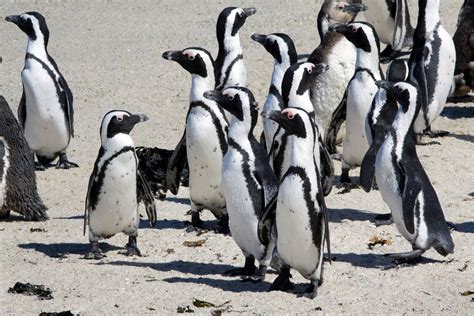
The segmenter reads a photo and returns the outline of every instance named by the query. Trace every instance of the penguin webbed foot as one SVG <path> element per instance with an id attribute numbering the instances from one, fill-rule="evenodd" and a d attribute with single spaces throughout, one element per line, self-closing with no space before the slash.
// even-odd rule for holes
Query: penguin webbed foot
<path id="1" fill-rule="evenodd" d="M 317 294 L 318 286 L 316 286 L 312 281 L 302 292 L 296 293 L 298 298 L 304 297 L 306 298 L 313 299 L 317 297 Z"/>
<path id="2" fill-rule="evenodd" d="M 281 269 L 280 273 L 276 279 L 275 279 L 270 288 L 269 291 L 281 291 L 286 292 L 291 291 L 295 289 L 295 285 L 290 281 L 291 274 L 290 273 L 290 268 L 286 266 L 285 266 Z"/>
<path id="3" fill-rule="evenodd" d="M 204 225 L 202 220 L 200 219 L 200 215 L 199 211 L 191 211 L 191 224 L 194 228 L 199 229 L 204 229 Z"/>
<path id="4" fill-rule="evenodd" d="M 141 257 L 142 256 L 140 251 L 138 247 L 137 248 L 137 243 L 136 241 L 137 237 L 135 236 L 129 236 L 129 241 L 126 246 L 126 250 L 121 252 L 120 253 L 126 256 L 137 256 Z"/>
<path id="5" fill-rule="evenodd" d="M 68 159 L 66 154 L 64 153 L 60 153 L 58 162 L 56 165 L 56 169 L 66 169 L 75 168 L 79 167 L 79 165 L 73 162 L 70 162 Z"/>
<path id="6" fill-rule="evenodd" d="M 256 275 L 258 271 L 256 266 L 255 265 L 255 260 L 253 256 L 247 256 L 245 260 L 245 264 L 243 268 L 237 268 L 231 269 L 223 273 L 224 276 L 251 276 Z"/>
<path id="7" fill-rule="evenodd" d="M 249 282 L 256 283 L 263 282 L 265 279 L 267 268 L 267 266 L 261 265 L 260 266 L 257 271 L 256 269 L 255 274 L 242 278 L 241 282 Z"/>
<path id="8" fill-rule="evenodd" d="M 227 214 L 223 215 L 218 219 L 218 222 L 216 226 L 215 231 L 217 233 L 226 235 L 230 234 L 229 222 L 229 218 Z"/>
<path id="9" fill-rule="evenodd" d="M 386 254 L 383 256 L 386 256 L 390 258 L 394 261 L 394 263 L 398 265 L 401 264 L 415 264 L 421 262 L 422 258 L 421 256 L 425 251 L 426 250 L 418 249 L 414 249 L 414 250 L 409 252 L 399 253 Z"/>
<path id="10" fill-rule="evenodd" d="M 434 138 L 438 138 L 448 136 L 450 133 L 448 131 L 438 130 L 432 131 L 431 128 L 430 128 L 423 132 L 423 135 L 425 135 L 433 139 Z"/>
<path id="11" fill-rule="evenodd" d="M 380 214 L 376 215 L 372 221 L 373 224 L 377 227 L 381 226 L 385 226 L 390 225 L 394 223 L 392 216 L 389 212 L 388 214 Z"/>
<path id="12" fill-rule="evenodd" d="M 96 242 L 92 241 L 91 244 L 91 250 L 87 253 L 84 255 L 84 259 L 89 260 L 98 260 L 103 258 L 106 257 L 106 256 L 99 247 L 97 240 Z"/>
<path id="13" fill-rule="evenodd" d="M 340 189 L 344 189 L 337 193 L 340 194 L 344 194 L 348 193 L 353 189 L 357 189 L 359 186 L 356 184 L 352 183 L 352 182 L 349 176 L 349 169 L 344 169 L 343 167 L 339 183 L 337 183 L 336 187 Z"/>
<path id="14" fill-rule="evenodd" d="M 47 165 L 45 165 L 41 163 L 37 162 L 35 162 L 35 171 L 45 171 L 47 167 L 50 167 Z"/>

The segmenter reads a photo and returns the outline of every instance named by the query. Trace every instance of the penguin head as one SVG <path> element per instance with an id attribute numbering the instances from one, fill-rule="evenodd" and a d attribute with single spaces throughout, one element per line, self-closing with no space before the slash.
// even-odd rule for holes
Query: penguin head
<path id="1" fill-rule="evenodd" d="M 130 112 L 122 110 L 114 110 L 105 114 L 102 120 L 100 131 L 101 137 L 103 143 L 117 135 L 129 135 L 129 134 L 137 123 L 144 122 L 149 119 L 146 115 L 142 114 L 131 114 Z"/>
<path id="2" fill-rule="evenodd" d="M 252 34 L 251 38 L 265 47 L 265 48 L 274 58 L 279 64 L 286 63 L 290 65 L 297 63 L 297 54 L 295 46 L 292 40 L 288 35 L 281 33 L 273 33 L 268 35 L 256 34 Z"/>
<path id="3" fill-rule="evenodd" d="M 329 69 L 328 65 L 321 63 L 315 64 L 307 62 L 305 63 L 298 63 L 293 65 L 287 69 L 283 78 L 282 85 L 282 96 L 285 106 L 289 106 L 288 104 L 291 97 L 301 96 L 308 92 L 310 87 L 312 86 L 317 77 L 321 74 L 325 72 Z"/>
<path id="4" fill-rule="evenodd" d="M 370 53 L 376 48 L 378 53 L 380 50 L 380 44 L 379 39 L 374 27 L 370 24 L 365 22 L 353 22 L 346 24 L 339 24 L 331 25 L 329 29 L 331 31 L 343 34 L 346 38 L 348 40 L 353 43 L 355 47 L 364 51 Z"/>
<path id="5" fill-rule="evenodd" d="M 49 31 L 44 17 L 40 13 L 36 12 L 27 12 L 19 15 L 14 15 L 8 16 L 4 19 L 8 22 L 11 22 L 17 25 L 23 32 L 27 34 L 30 40 L 35 41 L 39 39 L 43 39 L 46 47 L 49 39 Z"/>
<path id="6" fill-rule="evenodd" d="M 221 107 L 233 115 L 237 120 L 242 122 L 245 121 L 251 122 L 252 129 L 256 125 L 258 116 L 258 105 L 252 92 L 247 88 L 234 86 L 236 87 L 230 87 L 220 90 L 207 91 L 204 93 L 204 97 L 217 103 Z"/>
<path id="7" fill-rule="evenodd" d="M 367 10 L 367 6 L 361 3 L 348 3 L 343 1 L 325 0 L 319 12 L 317 20 L 318 24 L 318 31 L 321 38 L 328 32 L 329 26 L 335 23 L 346 23 L 353 22 L 359 12 L 365 11 Z"/>
<path id="8" fill-rule="evenodd" d="M 183 68 L 193 75 L 197 75 L 201 77 L 206 78 L 209 76 L 214 76 L 214 61 L 210 53 L 206 50 L 202 48 L 191 47 L 185 49 L 181 51 L 167 51 L 163 53 L 162 57 L 167 60 L 175 61 L 180 64 Z"/>
<path id="9" fill-rule="evenodd" d="M 418 96 L 419 89 L 413 85 L 407 82 L 399 82 L 395 83 L 387 81 L 382 80 L 376 81 L 376 85 L 380 88 L 385 89 L 389 95 L 391 95 L 400 105 L 400 109 L 405 113 L 409 113 L 409 112 L 413 114 L 419 111 L 419 108 L 421 108 L 421 100 Z"/>
<path id="10" fill-rule="evenodd" d="M 287 108 L 281 111 L 272 111 L 268 114 L 268 118 L 274 121 L 278 124 L 285 130 L 288 135 L 293 135 L 300 138 L 306 138 L 308 134 L 307 131 L 307 127 L 314 126 L 313 121 L 308 112 L 300 108 Z"/>
<path id="11" fill-rule="evenodd" d="M 240 29 L 244 24 L 247 18 L 248 17 L 256 13 L 256 9 L 252 7 L 253 8 L 226 7 L 220 14 L 217 21 L 216 28 L 216 32 L 219 44 L 223 44 L 225 36 L 233 36 L 237 35 Z"/>

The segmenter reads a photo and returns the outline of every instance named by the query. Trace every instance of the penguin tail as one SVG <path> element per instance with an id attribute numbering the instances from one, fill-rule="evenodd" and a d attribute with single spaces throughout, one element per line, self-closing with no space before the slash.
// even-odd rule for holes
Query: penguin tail
<path id="1" fill-rule="evenodd" d="M 49 217 L 47 213 L 47 207 L 40 201 L 38 201 L 38 202 L 31 206 L 26 212 L 22 212 L 22 215 L 29 221 L 45 221 L 49 219 Z"/>

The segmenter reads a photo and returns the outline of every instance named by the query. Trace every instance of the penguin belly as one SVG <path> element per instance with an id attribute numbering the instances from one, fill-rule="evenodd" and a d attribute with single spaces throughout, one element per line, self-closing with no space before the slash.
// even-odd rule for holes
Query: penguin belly
<path id="1" fill-rule="evenodd" d="M 427 76 L 427 81 L 436 81 L 433 92 L 428 89 L 428 98 L 429 102 L 428 107 L 428 126 L 426 124 L 424 116 L 421 110 L 415 122 L 414 127 L 415 133 L 421 133 L 430 125 L 436 120 L 446 105 L 446 100 L 450 93 L 454 74 L 456 58 L 455 46 L 452 39 L 444 28 L 440 26 L 437 31 L 431 35 L 431 40 L 425 46 L 425 51 L 432 52 L 433 48 L 439 48 L 439 58 L 438 56 L 434 62 L 435 56 L 432 56 L 425 61 L 425 69 Z M 429 88 L 431 82 L 427 82 L 428 88 Z"/>
<path id="2" fill-rule="evenodd" d="M 293 175 L 288 175 L 280 186 L 277 203 L 276 222 L 278 236 L 277 239 L 277 246 L 278 252 L 284 262 L 302 274 L 302 276 L 309 279 L 316 271 L 319 264 L 320 256 L 318 249 L 313 242 L 312 230 L 310 226 L 310 220 L 303 192 L 303 182 L 300 177 Z"/>
<path id="3" fill-rule="evenodd" d="M 89 223 L 90 231 L 96 236 L 107 238 L 121 232 L 128 234 L 132 234 L 137 231 L 139 224 L 138 207 L 136 193 L 136 163 L 134 153 L 128 152 L 122 154 L 111 161 L 106 170 L 98 198 L 97 206 L 89 213 Z"/>
<path id="4" fill-rule="evenodd" d="M 58 98 L 56 87 L 52 79 L 48 74 L 46 70 L 36 63 L 32 63 L 31 67 L 23 70 L 22 77 L 25 93 L 26 119 L 24 129 L 24 135 L 31 149 L 37 154 L 41 156 L 54 157 L 66 148 L 70 139 L 64 112 Z"/>
<path id="5" fill-rule="evenodd" d="M 380 41 L 385 44 L 392 44 L 393 34 L 396 27 L 394 19 L 390 15 L 390 11 L 388 7 L 387 1 L 375 0 L 365 0 L 363 1 L 368 7 L 370 9 L 364 12 L 364 16 L 368 22 L 372 24 L 376 30 Z M 394 2 L 395 0 L 391 1 Z"/>
<path id="6" fill-rule="evenodd" d="M 241 155 L 232 150 L 224 156 L 222 175 L 222 185 L 226 199 L 227 210 L 229 217 L 229 227 L 233 238 L 246 256 L 252 255 L 262 263 L 262 259 L 267 266 L 271 258 L 271 251 L 266 259 L 266 248 L 259 241 L 257 232 L 258 224 L 258 220 L 249 192 L 242 168 L 242 159 Z"/>
<path id="7" fill-rule="evenodd" d="M 343 159 L 345 163 L 352 167 L 360 166 L 365 154 L 369 147 L 366 131 L 367 117 L 372 101 L 377 89 L 371 77 L 364 72 L 358 74 L 351 82 L 348 88 L 347 110 L 346 119 L 346 132 L 343 145 Z"/>
<path id="8" fill-rule="evenodd" d="M 190 110 L 187 122 L 186 129 L 186 136 L 187 156 L 189 167 L 189 187 L 191 200 L 196 204 L 201 205 L 213 212 L 216 216 L 220 216 L 226 204 L 223 191 L 221 187 L 221 181 L 222 153 L 216 128 L 209 113 L 202 108 L 196 107 Z"/>
<path id="9" fill-rule="evenodd" d="M 7 188 L 7 176 L 9 165 L 9 156 L 8 145 L 5 140 L 1 136 L 0 138 L 0 213 L 1 215 L 1 210 L 4 204 Z"/>
<path id="10" fill-rule="evenodd" d="M 276 132 L 278 129 L 278 124 L 265 116 L 263 119 L 263 126 L 266 144 L 267 148 L 267 152 L 269 152 Z M 278 99 L 271 93 L 267 98 L 263 108 L 263 113 L 269 113 L 275 110 L 281 110 L 279 104 Z"/>

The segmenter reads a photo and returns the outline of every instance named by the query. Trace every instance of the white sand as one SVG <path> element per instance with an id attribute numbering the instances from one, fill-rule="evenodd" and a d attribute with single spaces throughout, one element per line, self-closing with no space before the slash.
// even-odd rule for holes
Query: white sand
<path id="1" fill-rule="evenodd" d="M 394 226 L 375 228 L 369 222 L 377 212 L 389 212 L 377 191 L 366 194 L 361 189 L 339 196 L 336 188 L 326 201 L 331 213 L 330 231 L 335 263 L 325 265 L 325 281 L 316 300 L 297 298 L 292 294 L 278 292 L 266 293 L 276 274 L 269 274 L 266 282 L 257 285 L 239 282 L 238 278 L 222 277 L 221 273 L 233 266 L 242 266 L 244 258 L 231 238 L 209 233 L 199 236 L 185 231 L 188 190 L 182 189 L 178 197 L 170 196 L 167 202 L 157 202 L 159 220 L 156 229 L 140 229 L 138 242 L 145 258 L 127 258 L 117 253 L 128 239 L 122 234 L 105 241 L 110 245 L 105 260 L 87 261 L 81 258 L 88 248 L 88 237 L 82 235 L 84 202 L 88 178 L 99 148 L 99 124 L 104 112 L 120 108 L 149 114 L 151 121 L 136 127 L 132 135 L 137 145 L 173 148 L 182 134 L 191 77 L 176 64 L 163 60 L 160 55 L 166 50 L 202 45 L 216 55 L 215 22 L 220 10 L 229 5 L 255 6 L 259 13 L 249 18 L 241 33 L 250 87 L 262 105 L 268 88 L 272 65 L 271 56 L 258 44 L 250 40 L 250 33 L 284 32 L 292 36 L 300 53 L 309 53 L 317 46 L 316 17 L 320 1 L 260 1 L 250 2 L 211 1 L 88 1 L 7 1 L 0 3 L 0 55 L 4 58 L 0 68 L 0 92 L 15 110 L 21 96 L 20 72 L 23 66 L 26 37 L 17 27 L 4 21 L 4 16 L 37 9 L 45 15 L 51 32 L 49 49 L 74 92 L 76 138 L 71 143 L 69 157 L 81 167 L 65 171 L 50 169 L 37 175 L 40 194 L 49 209 L 51 220 L 43 223 L 22 222 L 15 216 L 9 221 L 0 223 L 0 303 L 0 314 L 34 314 L 67 310 L 83 314 L 116 314 L 175 313 L 178 306 L 190 305 L 197 312 L 210 312 L 192 306 L 193 297 L 219 304 L 229 301 L 226 311 L 236 313 L 310 313 L 320 308 L 325 313 L 376 314 L 466 314 L 474 307 L 470 297 L 461 296 L 460 292 L 474 289 L 474 256 L 473 245 L 474 223 L 474 140 L 472 124 L 474 105 L 449 105 L 449 116 L 444 115 L 435 122 L 434 128 L 451 131 L 451 136 L 439 140 L 441 145 L 418 147 L 419 155 L 441 201 L 447 219 L 455 223 L 459 230 L 452 233 L 456 247 L 455 254 L 444 259 L 433 250 L 426 252 L 424 262 L 416 266 L 396 267 L 381 254 L 411 250 L 410 246 Z M 18 281 L 45 285 L 53 290 L 54 300 L 46 301 L 6 292 Z M 443 1 L 440 9 L 444 24 L 452 35 L 462 0 Z M 374 234 L 392 240 L 393 244 L 368 250 L 367 243 Z M 182 241 L 207 239 L 202 248 L 186 248 Z M 209 212 L 204 212 L 208 227 L 215 225 Z M 293 271 L 294 282 L 307 282 Z M 30 228 L 45 228 L 47 232 L 30 232 Z M 459 271 L 467 262 L 467 269 Z"/>

